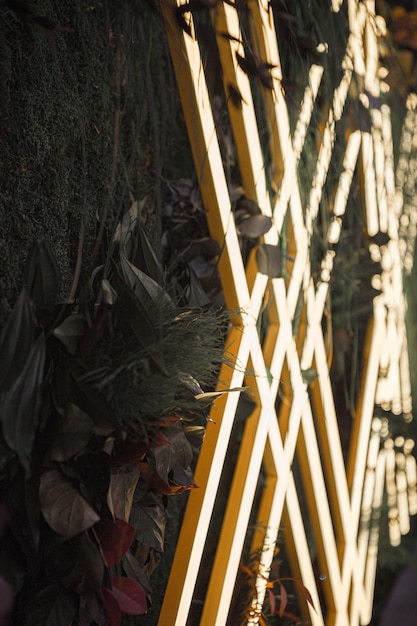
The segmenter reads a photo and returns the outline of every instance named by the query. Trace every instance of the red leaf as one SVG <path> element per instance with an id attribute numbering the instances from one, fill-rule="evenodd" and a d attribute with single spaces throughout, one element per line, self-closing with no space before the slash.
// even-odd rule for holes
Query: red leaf
<path id="1" fill-rule="evenodd" d="M 110 592 L 116 599 L 122 612 L 132 615 L 138 615 L 145 614 L 147 610 L 146 594 L 141 585 L 132 579 L 123 577 L 115 577 L 111 578 L 112 588 Z"/>
<path id="2" fill-rule="evenodd" d="M 198 486 L 194 483 L 187 485 L 176 485 L 169 480 L 169 485 L 159 476 L 154 467 L 146 463 L 139 463 L 141 475 L 141 478 L 146 481 L 150 491 L 166 495 L 177 495 L 191 489 L 198 488 Z"/>
<path id="3" fill-rule="evenodd" d="M 311 605 L 314 610 L 315 611 L 316 611 L 312 597 L 310 592 L 309 591 L 302 582 L 298 579 L 290 577 L 284 577 L 286 578 L 282 578 L 277 582 L 284 581 L 291 581 L 295 583 L 303 593 L 305 597 L 307 602 Z"/>
<path id="4" fill-rule="evenodd" d="M 307 601 L 312 607 L 315 611 L 316 610 L 314 604 L 310 591 L 306 588 L 302 582 L 298 580 L 294 581 L 301 590 L 303 593 Z"/>
<path id="5" fill-rule="evenodd" d="M 103 588 L 103 603 L 107 618 L 106 626 L 120 626 L 122 616 L 120 607 L 118 601 L 110 590 Z"/>
<path id="6" fill-rule="evenodd" d="M 270 612 L 273 616 L 275 614 L 276 610 L 276 601 L 275 596 L 273 592 L 270 588 L 267 588 L 267 592 L 269 597 L 270 608 Z"/>
<path id="7" fill-rule="evenodd" d="M 164 416 L 162 419 L 156 422 L 152 422 L 153 427 L 170 427 L 174 425 L 180 421 L 180 418 L 173 416 Z"/>
<path id="8" fill-rule="evenodd" d="M 96 524 L 94 528 L 96 532 L 108 567 L 112 566 L 119 562 L 127 552 L 131 545 L 135 534 L 135 528 L 121 519 L 116 518 L 114 522 L 107 519 L 102 519 Z"/>
<path id="9" fill-rule="evenodd" d="M 287 605 L 288 599 L 286 590 L 282 583 L 279 583 L 280 593 L 281 598 L 278 613 L 279 616 L 282 617 L 285 611 Z"/>
<path id="10" fill-rule="evenodd" d="M 255 574 L 249 567 L 242 563 L 241 563 L 239 567 L 250 579 L 254 578 Z"/>
<path id="11" fill-rule="evenodd" d="M 142 459 L 150 447 L 150 446 L 142 442 L 134 442 L 127 440 L 128 441 L 119 442 L 115 447 L 112 456 L 112 463 L 121 466 L 132 464 Z"/>
<path id="12" fill-rule="evenodd" d="M 145 455 L 151 448 L 163 445 L 171 445 L 169 441 L 162 433 L 158 433 L 155 439 L 145 444 L 144 442 L 133 442 L 129 440 L 117 443 L 112 456 L 112 463 L 119 466 L 123 466 L 132 464 L 142 460 Z"/>

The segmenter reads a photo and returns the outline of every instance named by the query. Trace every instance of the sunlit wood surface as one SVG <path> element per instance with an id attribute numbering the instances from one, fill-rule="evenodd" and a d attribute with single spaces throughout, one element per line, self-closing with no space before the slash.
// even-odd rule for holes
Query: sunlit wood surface
<path id="1" fill-rule="evenodd" d="M 244 427 L 233 472 L 229 476 L 228 500 L 221 518 L 212 518 L 239 399 L 238 394 L 225 395 L 214 403 L 195 477 L 198 487 L 190 495 L 158 625 L 196 626 L 189 616 L 193 603 L 201 603 L 200 625 L 242 624 L 242 617 L 228 614 L 257 492 L 256 529 L 251 540 L 261 559 L 247 623 L 259 623 L 277 539 L 283 538 L 293 574 L 309 589 L 315 608 L 300 599 L 300 614 L 312 625 L 352 626 L 369 623 L 372 610 L 379 529 L 383 496 L 387 492 L 391 542 L 396 544 L 408 529 L 409 515 L 416 512 L 413 441 L 403 437 L 392 438 L 384 415 L 389 412 L 405 422 L 412 419 L 401 272 L 410 255 L 401 228 L 405 229 L 403 198 L 394 167 L 390 107 L 376 104 L 383 87 L 378 64 L 377 39 L 385 25 L 375 15 L 373 1 L 347 2 L 350 28 L 340 81 L 334 85 L 332 106 L 322 112 L 321 126 L 317 130 L 317 161 L 307 194 L 301 194 L 297 171 L 324 72 L 319 64 L 311 65 L 295 129 L 292 133 L 282 80 L 278 40 L 266 1 L 249 0 L 251 30 L 262 60 L 271 65 L 272 88 L 260 90 L 269 122 L 270 167 L 267 174 L 250 79 L 237 62 L 238 55 L 244 56 L 239 15 L 232 3 L 218 3 L 213 11 L 224 89 L 232 83 L 243 97 L 239 107 L 227 97 L 228 117 L 244 191 L 274 221 L 263 242 L 276 246 L 286 242 L 282 276 L 272 279 L 259 271 L 254 250 L 244 262 L 231 209 L 231 191 L 209 95 L 209 63 L 203 62 L 190 11 L 182 13 L 189 30 L 188 34 L 174 17 L 174 1 L 162 0 L 164 19 L 199 184 L 211 235 L 220 244 L 219 270 L 227 307 L 236 313 L 226 344 L 227 353 L 234 356 L 235 367 L 226 364 L 220 374 L 219 388 L 247 386 L 256 405 Z M 360 351 L 361 385 L 351 412 L 349 446 L 344 451 L 329 370 L 338 344 L 329 340 L 329 294 L 355 171 L 358 180 L 369 254 L 381 267 L 368 281 L 373 305 Z M 343 154 L 316 277 L 311 274 L 311 240 L 318 222 L 323 191 L 338 140 L 337 123 L 343 116 L 353 75 L 361 78 L 362 99 L 372 121 L 370 129 L 352 128 L 343 141 Z M 203 598 L 194 596 L 210 526 L 217 525 L 219 532 Z M 402 146 L 404 154 L 411 150 L 415 102 L 410 99 Z M 257 322 L 266 305 L 269 309 L 266 333 L 261 339 Z M 381 232 L 387 235 L 382 246 L 374 236 Z M 342 1 L 333 0 L 333 11 L 341 10 Z M 317 379 L 309 381 L 305 372 L 317 372 Z"/>

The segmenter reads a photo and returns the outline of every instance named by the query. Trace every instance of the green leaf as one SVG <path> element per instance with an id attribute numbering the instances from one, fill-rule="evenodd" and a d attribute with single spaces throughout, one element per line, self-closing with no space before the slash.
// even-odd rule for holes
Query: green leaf
<path id="1" fill-rule="evenodd" d="M 109 435 L 118 430 L 120 426 L 116 413 L 107 400 L 103 393 L 85 380 L 84 377 L 87 372 L 86 366 L 80 361 L 71 360 L 70 367 L 72 382 L 74 399 L 74 403 L 81 407 L 92 418 L 97 429 L 100 429 L 101 433 Z"/>
<path id="2" fill-rule="evenodd" d="M 270 278 L 278 278 L 282 276 L 282 252 L 279 247 L 267 244 L 261 244 L 256 249 L 256 259 L 259 272 L 266 275 Z"/>
<path id="3" fill-rule="evenodd" d="M 150 300 L 154 302 L 158 302 L 169 307 L 173 305 L 172 301 L 170 297 L 163 287 L 159 284 L 155 280 L 132 264 L 122 252 L 120 252 L 120 262 L 123 275 L 126 282 L 140 300 L 145 302 Z"/>
<path id="4" fill-rule="evenodd" d="M 104 563 L 103 557 L 95 541 L 90 536 L 90 532 L 82 532 L 68 541 L 61 542 L 54 546 L 47 555 L 47 560 L 48 564 L 59 580 L 64 586 L 83 596 L 82 601 L 88 600 L 88 595 L 93 591 L 101 591 L 103 586 L 107 570 Z"/>
<path id="5" fill-rule="evenodd" d="M 80 490 L 82 494 L 89 502 L 98 506 L 98 510 L 102 510 L 102 508 L 107 501 L 110 484 L 110 478 L 111 464 L 110 455 L 103 450 L 96 450 L 78 455 L 74 463 L 74 467 L 77 471 L 81 479 L 80 486 Z"/>
<path id="6" fill-rule="evenodd" d="M 165 509 L 161 504 L 155 495 L 150 494 L 146 501 L 132 508 L 130 523 L 136 528 L 136 538 L 141 544 L 154 549 L 159 552 L 163 552 L 165 531 L 167 516 Z"/>
<path id="7" fill-rule="evenodd" d="M 163 355 L 159 349 L 160 340 L 158 331 L 147 309 L 131 290 L 129 286 L 124 283 L 121 289 L 121 295 L 117 303 L 117 309 L 120 323 L 130 326 L 131 330 L 140 344 L 148 350 L 149 355 L 155 363 L 165 375 L 168 375 Z"/>
<path id="8" fill-rule="evenodd" d="M 269 216 L 261 215 L 255 215 L 244 219 L 237 224 L 237 229 L 239 234 L 251 239 L 256 239 L 262 236 L 268 232 L 272 226 L 272 220 Z"/>
<path id="9" fill-rule="evenodd" d="M 35 596 L 28 609 L 25 624 L 28 626 L 70 626 L 77 615 L 78 610 L 76 596 L 67 590 L 60 584 L 52 584 L 42 588 Z"/>
<path id="10" fill-rule="evenodd" d="M 4 326 L 0 338 L 0 360 L 1 364 L 0 375 L 0 391 L 8 389 L 18 376 L 27 358 L 33 343 L 34 326 L 33 321 L 33 317 L 28 296 L 26 289 L 23 289 L 18 298 L 9 317 Z"/>
<path id="11" fill-rule="evenodd" d="M 27 520 L 27 530 L 24 531 L 36 552 L 39 548 L 40 538 L 40 523 L 41 515 L 38 494 L 39 490 L 40 472 L 41 458 L 38 456 L 33 464 L 30 476 L 26 477 L 24 481 L 23 486 L 25 512 Z"/>
<path id="12" fill-rule="evenodd" d="M 188 303 L 190 307 L 204 307 L 210 304 L 210 300 L 203 288 L 200 281 L 194 271 L 191 265 L 189 263 L 188 268 L 189 276 L 190 280 L 189 285 L 188 299 Z"/>
<path id="13" fill-rule="evenodd" d="M 204 392 L 199 383 L 196 379 L 189 374 L 185 372 L 179 371 L 177 376 L 180 381 L 194 397 L 197 394 L 205 393 Z"/>
<path id="14" fill-rule="evenodd" d="M 110 492 L 113 511 L 115 516 L 128 521 L 130 516 L 135 491 L 140 475 L 140 471 L 137 464 L 133 464 L 132 466 L 112 470 L 110 480 Z"/>
<path id="15" fill-rule="evenodd" d="M 255 401 L 250 397 L 248 393 L 242 393 L 239 398 L 235 416 L 235 423 L 241 422 L 245 422 L 252 414 L 257 406 Z"/>
<path id="16" fill-rule="evenodd" d="M 138 247 L 132 260 L 134 264 L 161 285 L 163 284 L 163 276 L 164 276 L 161 264 L 158 259 L 145 233 L 143 226 L 138 222 L 138 234 L 139 236 Z"/>
<path id="17" fill-rule="evenodd" d="M 248 215 L 260 215 L 262 212 L 258 204 L 246 196 L 242 194 L 238 199 L 236 203 L 236 210 L 244 213 Z"/>
<path id="18" fill-rule="evenodd" d="M 131 327 L 132 331 L 142 346 L 146 347 L 156 343 L 158 339 L 158 332 L 148 311 L 140 300 L 136 296 L 134 292 L 129 285 L 123 282 L 120 289 L 120 296 L 117 305 L 117 310 L 121 323 L 126 323 Z"/>
<path id="19" fill-rule="evenodd" d="M 87 323 L 85 317 L 79 313 L 66 317 L 61 324 L 54 329 L 53 333 L 67 348 L 69 353 L 74 355 L 77 351 L 80 340 L 83 338 L 87 330 Z"/>
<path id="20" fill-rule="evenodd" d="M 292 333 L 295 338 L 298 334 L 303 313 L 304 309 L 304 292 L 302 287 L 299 293 L 292 323 Z"/>
<path id="21" fill-rule="evenodd" d="M 114 236 L 113 241 L 125 249 L 129 246 L 132 235 L 137 226 L 139 215 L 144 203 L 143 202 L 134 201 L 127 212 L 123 216 L 122 220 L 118 224 Z"/>
<path id="22" fill-rule="evenodd" d="M 33 344 L 23 369 L 18 377 L 8 391 L 2 394 L 0 401 L 0 416 L 4 438 L 7 444 L 18 456 L 21 463 L 25 469 L 29 470 L 30 458 L 38 424 L 41 395 L 41 389 L 44 375 L 45 347 L 44 335 L 42 333 Z"/>
<path id="23" fill-rule="evenodd" d="M 177 462 L 176 455 L 174 449 L 170 446 L 164 445 L 166 446 L 160 446 L 154 449 L 153 451 L 155 459 L 155 469 L 160 478 L 168 485 L 169 481 L 168 475 Z"/>
<path id="24" fill-rule="evenodd" d="M 313 368 L 309 368 L 306 370 L 301 370 L 302 378 L 302 379 L 304 383 L 309 384 L 318 378 L 318 374 L 316 370 Z"/>
<path id="25" fill-rule="evenodd" d="M 181 467 L 186 468 L 192 463 L 193 457 L 192 448 L 184 432 L 183 424 L 179 422 L 167 430 L 165 434 L 170 443 L 170 447 L 174 450 L 177 461 Z"/>
<path id="26" fill-rule="evenodd" d="M 49 526 L 57 533 L 67 538 L 73 537 L 93 526 L 100 519 L 99 516 L 89 503 L 83 498 L 73 482 L 68 479 L 58 470 L 53 469 L 47 471 L 41 476 L 39 494 L 41 510 L 44 517 Z"/>
<path id="27" fill-rule="evenodd" d="M 206 430 L 204 426 L 200 425 L 192 424 L 188 424 L 184 423 L 184 432 L 194 451 L 195 450 L 199 450 L 203 442 L 205 436 Z"/>
<path id="28" fill-rule="evenodd" d="M 63 462 L 73 457 L 88 444 L 94 432 L 94 422 L 90 417 L 75 404 L 69 403 L 63 412 L 60 421 L 54 430 L 49 453 L 49 458 L 54 461 Z"/>
<path id="29" fill-rule="evenodd" d="M 54 256 L 48 244 L 43 240 L 38 240 L 33 242 L 26 264 L 24 276 L 24 281 L 28 288 L 30 295 L 38 308 L 47 308 L 55 304 L 60 289 L 61 281 L 60 272 Z"/>
<path id="30" fill-rule="evenodd" d="M 101 282 L 101 293 L 103 300 L 105 304 L 112 305 L 116 302 L 117 298 L 117 293 L 111 284 L 108 279 L 103 279 Z"/>

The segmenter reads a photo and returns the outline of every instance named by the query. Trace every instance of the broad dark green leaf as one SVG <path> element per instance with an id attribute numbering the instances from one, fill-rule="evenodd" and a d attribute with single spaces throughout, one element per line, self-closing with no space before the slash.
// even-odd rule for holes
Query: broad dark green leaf
<path id="1" fill-rule="evenodd" d="M 67 348 L 70 354 L 76 354 L 80 340 L 83 338 L 87 330 L 87 325 L 85 317 L 80 314 L 75 314 L 67 317 L 59 326 L 54 329 L 53 333 Z"/>
<path id="2" fill-rule="evenodd" d="M 32 463 L 31 474 L 25 478 L 23 490 L 25 499 L 24 501 L 27 524 L 27 530 L 24 531 L 36 552 L 38 550 L 40 542 L 40 522 L 41 516 L 38 493 L 39 493 L 39 486 L 41 466 L 41 460 L 39 456 L 35 455 L 34 463 Z"/>
<path id="3" fill-rule="evenodd" d="M 15 453 L 7 446 L 2 437 L 0 437 L 0 480 L 3 480 L 6 476 L 8 472 L 8 465 L 11 460 L 15 457 Z"/>
<path id="4" fill-rule="evenodd" d="M 25 284 L 28 288 L 30 294 L 38 308 L 50 307 L 56 302 L 60 288 L 61 282 L 60 272 L 55 258 L 48 243 L 43 240 L 36 240 L 33 243 L 27 259 L 24 277 Z"/>
<path id="5" fill-rule="evenodd" d="M 173 305 L 171 298 L 162 286 L 147 274 L 132 264 L 122 252 L 120 252 L 120 262 L 123 275 L 126 282 L 142 302 L 151 301 L 160 303 L 169 307 Z"/>
<path id="6" fill-rule="evenodd" d="M 41 477 L 39 494 L 41 510 L 45 519 L 51 528 L 57 533 L 67 538 L 73 537 L 94 525 L 100 519 L 99 516 L 89 503 L 84 499 L 72 481 L 68 479 L 58 470 L 53 469 L 45 472 Z"/>
<path id="7" fill-rule="evenodd" d="M 100 510 L 107 500 L 108 492 L 110 485 L 110 469 L 111 465 L 110 456 L 103 450 L 91 452 L 87 452 L 78 456 L 74 463 L 74 466 L 78 472 L 81 479 L 80 490 L 89 502 L 98 506 Z"/>
<path id="8" fill-rule="evenodd" d="M 304 383 L 309 384 L 318 378 L 318 374 L 316 370 L 313 368 L 309 368 L 305 370 L 301 370 L 302 378 Z"/>
<path id="9" fill-rule="evenodd" d="M 199 450 L 203 442 L 205 436 L 206 430 L 204 426 L 200 425 L 192 424 L 188 424 L 184 423 L 184 432 L 194 451 L 195 450 Z"/>
<path id="10" fill-rule="evenodd" d="M 94 422 L 90 417 L 75 404 L 68 403 L 59 420 L 57 417 L 57 425 L 53 433 L 49 455 L 50 459 L 55 461 L 62 462 L 71 458 L 81 451 L 88 443 L 94 432 Z"/>
<path id="11" fill-rule="evenodd" d="M 239 198 L 236 203 L 236 211 L 242 211 L 247 214 L 252 216 L 257 215 L 261 215 L 262 211 L 257 203 L 246 196 L 242 194 Z"/>
<path id="12" fill-rule="evenodd" d="M 155 469 L 160 478 L 168 485 L 169 481 L 168 475 L 169 473 L 177 462 L 177 459 L 175 451 L 173 447 L 164 445 L 154 449 L 153 451 L 155 459 Z"/>
<path id="13" fill-rule="evenodd" d="M 136 296 L 134 292 L 126 282 L 121 281 L 120 290 L 121 294 L 117 304 L 117 309 L 120 321 L 127 324 L 131 327 L 132 331 L 141 345 L 146 347 L 156 343 L 158 338 L 158 332 L 148 311 L 140 300 Z"/>
<path id="14" fill-rule="evenodd" d="M 135 551 L 135 556 L 146 575 L 150 578 L 155 570 L 161 562 L 162 556 L 161 552 L 138 542 Z"/>
<path id="15" fill-rule="evenodd" d="M 163 285 L 163 276 L 164 276 L 161 264 L 155 253 L 155 252 L 146 235 L 143 226 L 138 222 L 138 245 L 134 257 L 132 257 L 132 262 L 140 269 L 148 275 L 155 281 L 161 285 Z"/>
<path id="16" fill-rule="evenodd" d="M 59 584 L 51 584 L 41 589 L 35 596 L 27 611 L 25 624 L 28 626 L 71 626 L 77 614 L 78 604 L 77 597 Z"/>
<path id="17" fill-rule="evenodd" d="M 270 229 L 272 225 L 272 220 L 269 216 L 261 215 L 254 215 L 250 217 L 245 219 L 244 219 L 237 224 L 237 229 L 239 234 L 252 239 L 256 239 L 262 236 L 267 233 Z"/>
<path id="18" fill-rule="evenodd" d="M 304 291 L 302 287 L 299 293 L 292 323 L 292 328 L 293 336 L 297 336 L 299 331 L 301 321 L 304 308 Z"/>
<path id="19" fill-rule="evenodd" d="M 175 490 L 175 486 L 180 488 L 175 491 L 180 493 L 189 488 L 195 488 L 196 486 L 194 482 L 194 475 L 191 467 L 183 467 L 177 462 L 172 469 L 170 476 L 170 483 L 171 489 Z M 181 487 L 185 487 L 187 489 L 181 489 Z"/>
<path id="20" fill-rule="evenodd" d="M 190 307 L 204 307 L 210 304 L 210 299 L 204 290 L 199 279 L 190 265 L 188 267 L 190 281 L 189 282 L 189 287 L 187 299 Z"/>
<path id="21" fill-rule="evenodd" d="M 199 383 L 196 379 L 189 374 L 185 372 L 180 371 L 177 375 L 180 382 L 186 387 L 187 391 L 189 391 L 192 396 L 199 394 L 204 393 L 204 392 Z"/>
<path id="22" fill-rule="evenodd" d="M 159 552 L 163 552 L 165 531 L 167 516 L 165 509 L 156 496 L 150 494 L 145 502 L 136 504 L 132 508 L 130 523 L 136 528 L 136 537 L 139 542 L 144 545 L 154 549 Z"/>
<path id="23" fill-rule="evenodd" d="M 90 626 L 93 624 L 96 626 L 110 626 L 103 604 L 102 594 L 102 590 L 100 589 L 96 591 L 92 590 L 85 590 L 80 598 L 80 607 L 77 626 Z"/>
<path id="24" fill-rule="evenodd" d="M 256 404 L 249 395 L 248 393 L 242 393 L 239 398 L 238 406 L 236 410 L 235 422 L 244 422 L 251 416 L 257 405 Z"/>
<path id="25" fill-rule="evenodd" d="M 158 330 L 148 310 L 132 291 L 129 286 L 124 283 L 121 287 L 121 296 L 116 304 L 120 323 L 128 325 L 139 343 L 148 350 L 150 356 L 154 362 L 161 370 L 166 375 L 168 375 L 163 355 L 158 347 L 160 343 Z"/>
<path id="26" fill-rule="evenodd" d="M 74 399 L 74 403 L 84 410 L 94 421 L 96 428 L 99 429 L 101 434 L 110 434 L 119 429 L 119 423 L 115 412 L 102 392 L 83 378 L 88 371 L 82 361 L 78 360 L 71 360 L 69 365 L 71 372 L 72 384 L 72 388 Z"/>
<path id="27" fill-rule="evenodd" d="M 29 469 L 31 455 L 39 418 L 39 409 L 41 398 L 41 388 L 44 374 L 45 348 L 45 341 L 42 333 L 33 344 L 23 369 L 11 387 L 0 397 L 0 416 L 4 438 L 9 447 L 18 455 L 20 461 L 25 469 Z"/>
<path id="28" fill-rule="evenodd" d="M 165 434 L 170 443 L 170 447 L 174 450 L 177 462 L 184 468 L 188 467 L 191 463 L 193 459 L 193 455 L 192 448 L 184 432 L 183 426 L 181 421 L 170 428 Z M 158 448 L 154 448 L 154 453 L 155 453 Z M 159 446 L 163 448 L 168 446 Z"/>
<path id="29" fill-rule="evenodd" d="M 114 236 L 113 241 L 119 244 L 121 248 L 125 250 L 131 248 L 131 241 L 133 234 L 136 230 L 140 213 L 143 206 L 143 202 L 134 201 L 127 212 L 123 215 L 122 219 L 118 224 Z"/>
<path id="30" fill-rule="evenodd" d="M 256 252 L 256 259 L 259 272 L 266 275 L 270 278 L 278 278 L 282 276 L 282 252 L 279 247 L 267 244 L 262 244 L 257 247 Z"/>
<path id="31" fill-rule="evenodd" d="M 3 328 L 0 338 L 0 392 L 10 387 L 21 371 L 29 354 L 33 341 L 34 329 L 33 316 L 28 295 L 26 289 L 23 289 L 18 298 Z"/>
<path id="32" fill-rule="evenodd" d="M 101 590 L 106 577 L 107 568 L 105 566 L 102 554 L 88 532 L 82 532 L 70 540 L 57 544 L 49 555 L 48 561 L 52 570 L 55 571 L 57 577 L 64 586 L 83 596 L 92 592 Z"/>
<path id="33" fill-rule="evenodd" d="M 110 478 L 110 494 L 113 511 L 115 516 L 126 521 L 129 520 L 134 495 L 140 474 L 139 468 L 136 463 L 128 467 L 118 468 L 117 470 L 113 469 Z"/>

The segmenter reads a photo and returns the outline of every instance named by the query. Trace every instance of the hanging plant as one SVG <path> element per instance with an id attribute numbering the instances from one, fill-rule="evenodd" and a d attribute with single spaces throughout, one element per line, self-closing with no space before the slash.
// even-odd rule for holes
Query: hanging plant
<path id="1" fill-rule="evenodd" d="M 210 306 L 187 306 L 186 293 L 174 283 L 170 284 L 138 220 L 136 202 L 119 224 L 106 264 L 95 269 L 76 304 L 56 304 L 60 281 L 58 267 L 46 242 L 34 242 L 27 264 L 24 286 L 0 337 L 1 489 L 10 519 L 0 557 L 1 572 L 15 589 L 15 618 L 29 625 L 74 623 L 117 626 L 123 613 L 138 615 L 146 612 L 152 594 L 150 578 L 162 555 L 167 512 L 164 497 L 196 488 L 192 470 L 196 452 L 203 441 L 210 403 L 220 394 L 213 390 L 223 357 L 223 336 L 228 316 L 214 312 Z"/>

